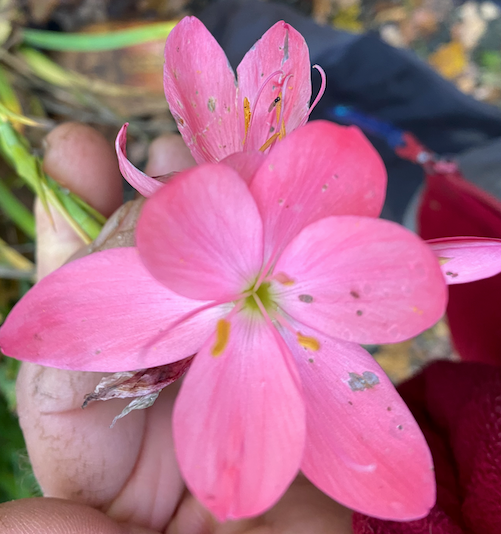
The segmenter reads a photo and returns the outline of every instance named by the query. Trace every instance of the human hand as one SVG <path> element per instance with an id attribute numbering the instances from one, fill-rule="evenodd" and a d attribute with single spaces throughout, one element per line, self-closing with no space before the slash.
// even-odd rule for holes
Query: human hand
<path id="1" fill-rule="evenodd" d="M 187 492 L 177 466 L 171 428 L 172 410 L 178 388 L 176 384 L 165 388 L 151 409 L 132 412 L 110 429 L 110 423 L 128 401 L 116 400 L 94 403 L 82 411 L 83 397 L 93 390 L 103 375 L 98 373 L 65 371 L 24 363 L 18 381 L 19 415 L 33 468 L 45 496 L 57 499 L 31 499 L 0 505 L 0 522 L 6 534 L 48 533 L 61 532 L 68 534 L 144 534 L 154 532 L 173 534 L 289 534 L 306 532 L 313 534 L 349 534 L 351 530 L 351 513 L 330 499 L 300 475 L 277 505 L 259 518 L 220 524 Z M 46 172 L 108 216 L 121 204 L 121 180 L 113 151 L 99 134 L 88 127 L 76 124 L 67 124 L 57 128 L 49 135 L 45 162 Z M 56 231 L 40 207 L 37 211 L 38 247 L 38 272 L 40 278 L 57 268 L 82 245 L 78 238 L 55 213 Z M 154 176 L 181 169 L 194 163 L 179 136 L 169 136 L 157 140 L 152 144 L 147 173 Z"/>

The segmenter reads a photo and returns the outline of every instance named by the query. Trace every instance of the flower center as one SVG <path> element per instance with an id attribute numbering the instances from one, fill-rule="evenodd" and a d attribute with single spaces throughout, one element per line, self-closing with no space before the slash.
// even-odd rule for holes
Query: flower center
<path id="1" fill-rule="evenodd" d="M 251 294 L 246 297 L 244 303 L 244 308 L 249 310 L 253 312 L 257 312 L 262 313 L 260 303 L 264 309 L 268 311 L 273 307 L 274 302 L 270 294 L 270 283 L 264 281 L 258 288 L 253 290 Z"/>

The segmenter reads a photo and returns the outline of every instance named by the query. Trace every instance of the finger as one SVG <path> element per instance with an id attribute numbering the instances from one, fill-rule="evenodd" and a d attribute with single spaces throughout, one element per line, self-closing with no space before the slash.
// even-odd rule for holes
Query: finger
<path id="1" fill-rule="evenodd" d="M 49 368 L 33 364 L 23 364 L 18 377 L 17 390 L 19 421 L 23 432 L 34 473 L 45 496 L 70 499 L 97 507 L 108 506 L 125 484 L 132 471 L 141 447 L 145 421 L 143 412 L 133 412 L 112 430 L 109 425 L 128 403 L 120 400 L 92 404 L 84 410 L 80 407 L 86 394 L 92 392 L 102 375 L 95 373 L 73 372 Z"/>
<path id="2" fill-rule="evenodd" d="M 51 131 L 45 141 L 44 170 L 59 183 L 80 196 L 101 213 L 107 216 L 120 206 L 122 199 L 122 182 L 113 148 L 100 133 L 85 125 L 77 123 L 66 123 Z M 83 245 L 82 241 L 55 209 L 50 207 L 50 217 L 38 199 L 34 207 L 37 227 L 37 274 L 38 280 L 62 265 L 71 255 Z"/>
<path id="3" fill-rule="evenodd" d="M 180 135 L 174 134 L 166 134 L 152 141 L 149 150 L 149 160 L 144 172 L 149 176 L 160 176 L 175 171 L 181 171 L 195 165 L 196 163 Z"/>
<path id="4" fill-rule="evenodd" d="M 120 400 L 94 403 L 82 411 L 80 406 L 85 394 L 91 392 L 99 379 L 99 375 L 88 373 L 75 373 L 33 366 L 24 366 L 19 377 L 18 388 L 20 421 L 25 433 L 28 449 L 35 473 L 46 496 L 69 498 L 106 510 L 111 517 L 155 528 L 167 524 L 184 489 L 174 457 L 170 419 L 175 393 L 172 389 L 164 392 L 150 410 L 132 412 L 110 430 L 109 426 L 114 417 L 120 413 L 126 402 Z M 163 154 L 158 150 L 152 154 Z"/>
<path id="5" fill-rule="evenodd" d="M 2 534 L 101 534 L 154 534 L 154 531 L 147 529 L 124 524 L 118 524 L 101 512 L 86 506 L 68 501 L 56 499 L 37 498 L 9 502 L 0 505 L 0 522 Z"/>
<path id="6" fill-rule="evenodd" d="M 86 125 L 78 123 L 65 123 L 54 129 L 45 139 L 44 169 L 50 176 L 60 184 L 75 193 L 101 213 L 107 217 L 111 215 L 122 203 L 122 179 L 120 174 L 114 149 L 98 131 Z"/>
<path id="7" fill-rule="evenodd" d="M 92 488 L 100 485 L 95 472 L 84 470 L 74 458 L 79 449 L 93 449 L 87 455 L 95 462 L 104 462 L 108 457 L 98 444 L 91 441 L 107 430 L 114 416 L 126 405 L 120 401 L 82 411 L 80 407 L 86 394 L 94 390 L 102 375 L 95 373 L 68 372 L 24 363 L 17 382 L 18 410 L 33 468 L 45 494 L 71 498 L 84 484 Z M 114 151 L 103 136 L 88 126 L 76 123 L 68 123 L 55 128 L 46 138 L 45 171 L 57 181 L 79 195 L 104 214 L 108 214 L 121 204 L 121 181 Z M 39 202 L 36 208 L 38 257 L 37 262 L 39 279 L 62 265 L 72 253 L 84 244 L 55 210 L 51 210 L 53 222 Z M 119 474 L 106 492 L 98 491 L 93 496 L 92 505 L 111 501 L 130 473 L 139 449 L 141 437 L 137 427 L 143 419 L 135 414 L 122 426 L 121 431 L 108 436 L 108 447 L 121 447 L 123 454 L 110 458 L 116 462 L 109 467 L 119 469 Z M 70 439 L 76 439 L 75 447 Z M 80 477 L 75 471 L 81 469 Z M 86 495 L 81 498 L 87 503 Z"/>
<path id="8" fill-rule="evenodd" d="M 352 534 L 352 512 L 331 499 L 315 487 L 304 476 L 299 475 L 281 500 L 271 509 L 260 517 L 218 524 L 211 515 L 192 495 L 182 501 L 174 518 L 167 530 L 167 534 L 205 534 L 209 532 L 216 534 L 292 534 L 303 532 L 310 534 Z"/>

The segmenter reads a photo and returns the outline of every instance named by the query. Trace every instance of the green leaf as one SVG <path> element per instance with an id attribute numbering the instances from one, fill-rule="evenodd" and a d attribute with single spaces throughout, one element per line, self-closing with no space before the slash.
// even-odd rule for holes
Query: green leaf
<path id="1" fill-rule="evenodd" d="M 21 33 L 24 43 L 43 49 L 62 51 L 85 52 L 110 50 L 124 48 L 143 43 L 166 38 L 178 22 L 176 21 L 153 23 L 133 28 L 102 33 L 68 33 L 22 28 Z"/>

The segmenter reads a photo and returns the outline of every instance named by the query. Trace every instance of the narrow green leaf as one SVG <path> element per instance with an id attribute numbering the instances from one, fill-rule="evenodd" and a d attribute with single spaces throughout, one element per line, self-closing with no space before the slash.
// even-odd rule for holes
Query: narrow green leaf
<path id="1" fill-rule="evenodd" d="M 11 124 L 0 117 L 0 152 L 20 177 L 40 198 L 46 209 L 50 203 L 63 217 L 87 245 L 99 234 L 102 224 L 94 218 L 91 206 L 83 208 L 84 200 L 74 201 L 75 195 L 71 195 L 43 172 L 40 159 L 32 155 L 28 149 L 26 139 L 20 134 L 14 130 Z"/>
<path id="2" fill-rule="evenodd" d="M 35 222 L 34 217 L 31 211 L 19 201 L 2 179 L 0 179 L 0 208 L 5 214 L 9 218 L 13 221 L 15 225 L 29 237 L 35 240 Z"/>
<path id="3" fill-rule="evenodd" d="M 21 115 L 22 113 L 22 109 L 20 103 L 14 90 L 9 82 L 5 71 L 0 64 L 0 100 L 7 109 L 16 114 Z"/>
<path id="4" fill-rule="evenodd" d="M 100 51 L 118 49 L 152 41 L 166 38 L 177 23 L 177 21 L 153 23 L 133 28 L 102 33 L 68 33 L 22 28 L 21 33 L 24 43 L 43 49 L 79 52 Z"/>

